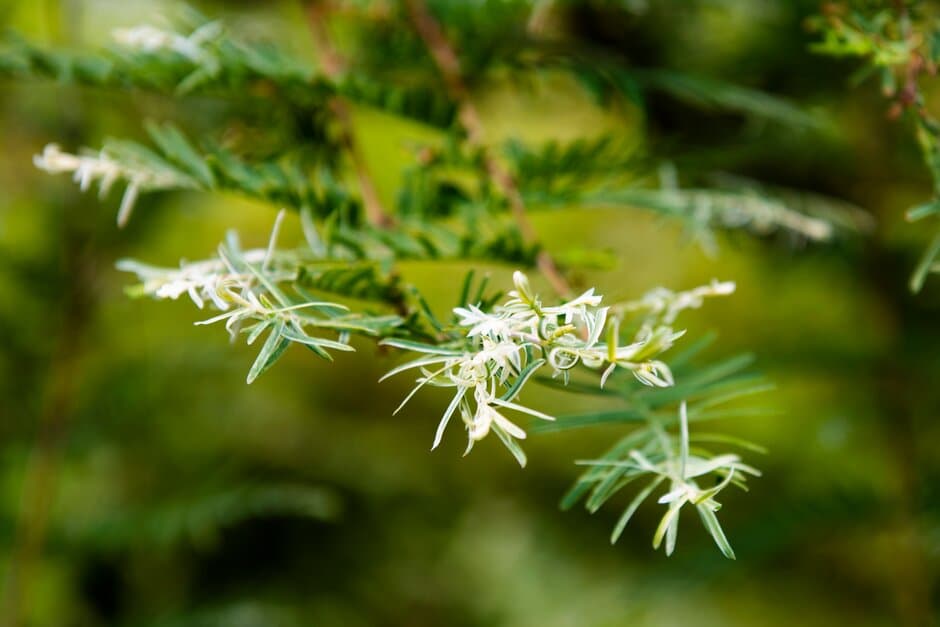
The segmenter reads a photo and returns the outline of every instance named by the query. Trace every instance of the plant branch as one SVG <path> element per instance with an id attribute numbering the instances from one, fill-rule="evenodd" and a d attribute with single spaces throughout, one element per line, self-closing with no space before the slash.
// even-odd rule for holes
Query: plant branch
<path id="1" fill-rule="evenodd" d="M 58 482 L 58 471 L 76 397 L 75 382 L 78 375 L 93 303 L 93 287 L 95 279 L 95 262 L 82 248 L 81 236 L 70 228 L 65 244 L 68 263 L 66 267 L 73 269 L 73 280 L 63 302 L 60 333 L 47 376 L 45 399 L 38 420 L 38 430 L 25 473 L 20 506 L 16 523 L 13 550 L 7 570 L 5 587 L 0 605 L 0 627 L 19 627 L 26 600 L 30 598 L 35 581 L 37 564 L 41 559 Z"/>
<path id="2" fill-rule="evenodd" d="M 443 78 L 450 96 L 458 103 L 458 117 L 471 145 L 482 148 L 487 171 L 491 180 L 506 197 L 514 219 L 525 241 L 531 245 L 537 242 L 537 234 L 526 213 L 525 203 L 511 174 L 485 145 L 483 124 L 477 109 L 472 100 L 461 73 L 460 62 L 455 50 L 447 38 L 441 26 L 428 9 L 423 0 L 408 0 L 406 4 L 413 25 L 429 51 Z M 547 251 L 542 250 L 537 254 L 536 263 L 539 270 L 549 282 L 556 293 L 563 297 L 571 296 L 571 288 L 552 257 Z"/>
<path id="3" fill-rule="evenodd" d="M 382 228 L 392 226 L 393 220 L 384 210 L 363 155 L 356 139 L 351 117 L 350 107 L 347 101 L 338 95 L 330 100 L 329 105 L 341 129 L 341 142 L 349 155 L 358 180 L 366 217 L 370 224 Z M 307 3 L 307 19 L 312 38 L 320 56 L 323 71 L 330 80 L 340 79 L 346 70 L 346 61 L 333 44 L 327 26 L 327 20 L 331 7 L 331 0 L 312 0 Z"/>
<path id="4" fill-rule="evenodd" d="M 394 219 L 386 213 L 383 207 L 356 138 L 348 102 L 340 96 L 331 99 L 329 105 L 341 127 L 341 140 L 351 159 L 358 180 L 367 222 L 379 228 L 388 228 L 394 225 Z M 307 4 L 307 20 L 314 43 L 321 55 L 323 71 L 332 81 L 339 78 L 346 72 L 346 61 L 333 44 L 327 28 L 327 18 L 332 8 L 332 0 L 310 0 Z M 398 314 L 406 318 L 410 312 L 403 292 L 396 288 L 392 304 Z"/>

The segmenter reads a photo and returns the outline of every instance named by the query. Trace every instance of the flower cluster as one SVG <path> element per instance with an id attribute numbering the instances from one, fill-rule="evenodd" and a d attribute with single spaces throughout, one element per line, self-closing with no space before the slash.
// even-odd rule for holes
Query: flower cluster
<path id="1" fill-rule="evenodd" d="M 140 293 L 158 299 L 177 299 L 184 294 L 188 295 L 193 302 L 199 309 L 203 309 L 208 302 L 221 311 L 226 311 L 232 306 L 234 294 L 241 290 L 245 283 L 253 279 L 250 274 L 232 272 L 221 259 L 210 259 L 191 263 L 183 261 L 178 269 L 153 266 L 129 259 L 122 259 L 117 264 L 117 268 L 122 271 L 135 273 L 141 282 L 136 291 Z M 256 249 L 243 252 L 244 259 L 250 263 L 261 263 L 264 258 L 265 250 Z"/>
<path id="2" fill-rule="evenodd" d="M 406 398 L 398 410 L 424 385 L 454 388 L 455 394 L 439 423 L 432 449 L 438 446 L 452 417 L 459 413 L 468 434 L 467 452 L 490 432 L 494 432 L 524 466 L 525 457 L 515 440 L 525 438 L 525 431 L 503 415 L 508 409 L 549 421 L 554 417 L 515 402 L 524 385 L 537 370 L 547 366 L 557 376 L 567 377 L 570 370 L 579 364 L 594 370 L 604 369 L 600 381 L 601 386 L 616 368 L 628 370 L 640 381 L 649 386 L 668 387 L 674 382 L 667 364 L 654 358 L 669 348 L 681 334 L 664 325 L 645 329 L 629 343 L 620 345 L 619 319 L 609 316 L 610 308 L 601 306 L 602 297 L 589 290 L 573 300 L 557 306 L 544 306 L 533 292 L 525 275 L 517 271 L 514 276 L 515 290 L 510 292 L 508 301 L 488 313 L 473 305 L 454 309 L 460 337 L 450 345 L 436 346 L 388 338 L 384 343 L 425 355 L 389 371 L 383 379 L 410 369 L 420 369 L 418 384 Z"/>
<path id="3" fill-rule="evenodd" d="M 116 43 L 123 47 L 151 54 L 163 51 L 170 51 L 182 56 L 197 64 L 217 66 L 219 61 L 204 47 L 206 43 L 219 37 L 223 31 L 220 21 L 206 23 L 188 36 L 149 25 L 142 25 L 130 28 L 121 28 L 113 31 L 112 36 Z"/>
<path id="4" fill-rule="evenodd" d="M 168 170 L 163 171 L 152 167 L 138 167 L 133 164 L 115 159 L 105 149 L 96 154 L 78 155 L 63 152 L 57 144 L 52 143 L 45 146 L 43 153 L 34 156 L 33 162 L 36 167 L 50 173 L 73 173 L 73 180 L 79 184 L 82 191 L 87 191 L 93 183 L 98 182 L 100 196 L 104 197 L 118 180 L 126 180 L 127 184 L 118 213 L 117 220 L 118 225 L 123 227 L 128 220 L 140 191 L 144 189 L 162 189 L 192 186 L 192 182 L 178 173 Z"/>
<path id="5" fill-rule="evenodd" d="M 722 506 L 715 498 L 721 491 L 732 484 L 744 489 L 747 475 L 761 476 L 758 470 L 742 462 L 737 454 L 725 454 L 708 457 L 690 453 L 689 422 L 686 402 L 681 402 L 679 410 L 679 436 L 677 442 L 660 427 L 645 447 L 630 450 L 626 459 L 581 460 L 578 464 L 607 468 L 616 473 L 614 477 L 624 484 L 645 475 L 652 476 L 651 481 L 641 489 L 627 507 L 613 530 L 611 541 L 615 543 L 637 509 L 663 482 L 668 482 L 668 491 L 656 501 L 668 507 L 653 536 L 653 548 L 658 549 L 665 539 L 665 551 L 668 556 L 674 551 L 677 536 L 680 510 L 686 505 L 694 506 L 706 528 L 726 557 L 734 559 L 734 553 L 715 514 Z M 703 487 L 698 484 L 707 479 L 711 487 Z"/>
<path id="6" fill-rule="evenodd" d="M 696 309 L 702 306 L 705 297 L 724 296 L 732 294 L 736 288 L 735 282 L 720 282 L 714 279 L 710 284 L 679 292 L 660 287 L 647 292 L 640 300 L 628 302 L 616 307 L 623 311 L 645 311 L 651 319 L 657 319 L 667 324 L 673 323 L 680 312 L 687 309 Z"/>
<path id="7" fill-rule="evenodd" d="M 191 263 L 183 263 L 179 269 L 155 267 L 131 260 L 123 260 L 118 263 L 118 269 L 136 273 L 141 282 L 134 292 L 160 299 L 176 299 L 186 293 L 200 309 L 207 305 L 223 313 L 195 324 L 206 325 L 222 321 L 233 339 L 241 332 L 247 333 L 247 343 L 251 344 L 267 331 L 268 337 L 248 375 L 249 384 L 273 363 L 290 343 L 302 344 L 323 358 L 332 359 L 327 350 L 350 351 L 355 350 L 348 344 L 350 334 L 381 335 L 395 328 L 402 320 L 396 316 L 371 316 L 349 313 L 348 307 L 337 303 L 313 300 L 305 294 L 300 298 L 290 296 L 282 286 L 295 281 L 299 272 L 297 263 L 275 262 L 276 239 L 284 213 L 278 215 L 267 249 L 241 251 L 234 233 L 230 234 L 227 242 L 219 247 L 217 258 Z M 336 340 L 308 333 L 310 329 L 339 334 Z"/>

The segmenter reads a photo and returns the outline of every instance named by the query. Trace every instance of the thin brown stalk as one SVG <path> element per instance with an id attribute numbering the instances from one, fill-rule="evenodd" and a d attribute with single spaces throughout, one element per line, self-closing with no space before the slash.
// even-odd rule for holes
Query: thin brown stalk
<path id="1" fill-rule="evenodd" d="M 392 225 L 393 221 L 383 208 L 366 162 L 356 138 L 351 116 L 350 107 L 346 100 L 338 96 L 331 99 L 329 105 L 340 127 L 341 141 L 351 160 L 359 185 L 367 221 L 374 226 L 386 228 Z M 312 38 L 318 51 L 323 72 L 331 80 L 340 79 L 346 70 L 346 61 L 333 44 L 327 25 L 328 17 L 332 7 L 330 0 L 313 0 L 307 3 L 307 19 Z"/>
<path id="2" fill-rule="evenodd" d="M 537 242 L 537 234 L 527 215 L 524 201 L 511 174 L 485 145 L 484 140 L 485 135 L 482 120 L 463 79 L 458 56 L 439 23 L 429 11 L 423 0 L 407 0 L 406 4 L 413 25 L 426 46 L 443 78 L 451 98 L 458 103 L 458 117 L 471 144 L 483 149 L 487 172 L 494 184 L 506 197 L 514 219 L 525 241 L 531 244 Z M 549 253 L 543 250 L 538 253 L 536 261 L 538 269 L 560 296 L 569 297 L 572 289 Z"/>

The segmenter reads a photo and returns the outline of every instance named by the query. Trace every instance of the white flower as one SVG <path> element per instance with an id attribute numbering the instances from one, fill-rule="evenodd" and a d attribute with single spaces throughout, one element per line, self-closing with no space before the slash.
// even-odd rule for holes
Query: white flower
<path id="1" fill-rule="evenodd" d="M 588 317 L 588 309 L 598 307 L 602 300 L 602 296 L 593 294 L 595 289 L 591 288 L 575 299 L 559 306 L 543 308 L 544 314 L 563 316 L 566 324 L 570 324 L 578 318 L 585 319 Z"/>
<path id="2" fill-rule="evenodd" d="M 119 164 L 102 154 L 91 156 L 78 156 L 63 152 L 55 143 L 46 145 L 41 155 L 36 155 L 33 160 L 36 167 L 51 173 L 73 172 L 73 180 L 78 183 L 82 191 L 87 191 L 95 180 L 100 180 L 99 188 L 101 197 L 105 196 L 116 181 L 123 178 L 128 179 L 128 184 L 121 202 L 117 220 L 120 227 L 126 224 L 139 192 L 139 188 L 143 178 L 140 174 L 128 176 L 128 172 Z"/>
<path id="3" fill-rule="evenodd" d="M 451 417 L 459 410 L 468 434 L 467 453 L 471 450 L 474 443 L 494 431 L 511 447 L 512 438 L 525 439 L 525 431 L 507 419 L 500 410 L 508 409 L 552 421 L 552 416 L 512 402 L 518 394 L 518 389 L 512 395 L 497 397 L 496 390 L 512 381 L 522 384 L 539 363 L 525 364 L 525 343 L 520 344 L 510 340 L 495 340 L 483 334 L 469 338 L 477 344 L 475 351 L 460 351 L 387 339 L 383 343 L 425 353 L 429 356 L 419 358 L 395 368 L 385 375 L 384 379 L 409 369 L 418 368 L 422 374 L 417 380 L 417 385 L 394 412 L 400 411 L 419 389 L 426 385 L 455 388 L 455 395 L 440 420 L 431 449 L 438 448 Z M 515 450 L 516 458 L 524 465 L 525 459 L 520 450 Z"/>
<path id="4" fill-rule="evenodd" d="M 636 365 L 632 370 L 637 379 L 649 386 L 656 387 L 669 387 L 674 385 L 674 380 L 670 369 L 663 361 L 651 361 Z"/>
<path id="5" fill-rule="evenodd" d="M 485 313 L 473 304 L 465 308 L 454 308 L 454 312 L 458 317 L 458 321 L 461 326 L 470 326 L 466 336 L 471 337 L 485 335 L 497 340 L 508 339 L 513 334 L 513 327 L 509 320 L 501 317 Z"/>
<path id="6" fill-rule="evenodd" d="M 79 184 L 82 191 L 87 191 L 92 183 L 97 179 L 101 179 L 100 188 L 101 195 L 105 195 L 116 181 L 123 176 L 123 170 L 120 165 L 101 154 L 93 156 L 79 156 L 63 152 L 57 144 L 51 143 L 46 145 L 42 154 L 34 156 L 33 162 L 36 167 L 50 173 L 74 172 L 74 181 Z"/>
<path id="7" fill-rule="evenodd" d="M 182 294 L 187 294 L 196 306 L 202 310 L 208 301 L 221 311 L 227 311 L 233 302 L 232 294 L 244 288 L 255 280 L 253 275 L 236 273 L 231 272 L 220 259 L 211 259 L 193 263 L 182 262 L 180 268 L 163 268 L 145 264 L 132 260 L 121 260 L 116 264 L 119 270 L 136 273 L 141 282 L 141 289 L 144 294 L 160 299 L 178 299 Z M 244 259 L 250 263 L 261 263 L 265 256 L 266 250 L 257 249 L 244 252 Z"/>
<path id="8" fill-rule="evenodd" d="M 474 394 L 476 405 L 476 412 L 467 424 L 469 440 L 467 452 L 469 452 L 473 442 L 481 440 L 487 435 L 494 424 L 498 428 L 503 429 L 508 435 L 520 439 L 526 439 L 526 432 L 507 419 L 491 405 L 496 399 L 489 394 L 485 385 L 476 386 Z"/>
<path id="9" fill-rule="evenodd" d="M 117 224 L 122 227 L 127 223 L 139 193 L 143 189 L 155 189 L 192 186 L 192 181 L 172 172 L 148 169 L 117 161 L 103 151 L 96 154 L 78 155 L 63 152 L 56 143 L 47 144 L 42 153 L 34 156 L 33 161 L 37 168 L 53 174 L 72 172 L 74 181 L 79 184 L 81 191 L 87 191 L 95 181 L 99 181 L 99 193 L 102 197 L 107 194 L 117 180 L 126 180 L 127 184 L 117 216 Z"/>
<path id="10" fill-rule="evenodd" d="M 637 449 L 631 450 L 625 459 L 583 460 L 580 464 L 609 467 L 621 477 L 631 481 L 642 475 L 652 475 L 652 479 L 637 495 L 625 511 L 612 533 L 611 542 L 615 542 L 639 505 L 662 483 L 668 482 L 668 491 L 656 500 L 668 507 L 657 528 L 653 538 L 653 547 L 658 548 L 664 541 L 667 555 L 674 551 L 677 535 L 680 510 L 687 504 L 694 506 L 708 531 L 726 556 L 733 559 L 734 553 L 723 532 L 715 514 L 722 505 L 714 498 L 729 485 L 736 484 L 744 490 L 746 475 L 761 476 L 759 471 L 743 463 L 737 455 L 727 454 L 706 458 L 690 453 L 688 415 L 686 403 L 682 402 L 679 409 L 679 434 L 677 443 L 664 430 L 652 438 L 651 444 L 659 443 L 658 450 L 645 445 L 642 451 Z M 707 478 L 709 487 L 701 487 L 697 481 Z"/>
<path id="11" fill-rule="evenodd" d="M 200 27 L 188 36 L 149 25 L 142 25 L 134 27 L 117 29 L 113 31 L 112 35 L 115 42 L 124 47 L 139 50 L 146 53 L 153 53 L 165 50 L 174 52 L 181 55 L 198 64 L 208 64 L 217 65 L 214 56 L 205 49 L 205 44 L 221 35 L 222 29 L 220 22 L 210 22 Z"/>
<path id="12" fill-rule="evenodd" d="M 523 464 L 525 457 L 514 441 L 525 437 L 525 431 L 504 416 L 506 408 L 550 421 L 553 417 L 513 402 L 531 375 L 545 365 L 566 377 L 569 370 L 580 364 L 592 369 L 604 368 L 600 381 L 602 387 L 616 368 L 628 369 L 643 384 L 655 387 L 673 386 L 673 375 L 665 363 L 654 358 L 669 348 L 683 334 L 665 326 L 644 326 L 630 344 L 619 346 L 619 319 L 610 320 L 608 307 L 601 307 L 602 297 L 590 289 L 574 299 L 556 306 L 543 307 L 523 273 L 517 272 L 512 276 L 516 289 L 509 293 L 509 300 L 487 312 L 472 304 L 453 309 L 462 337 L 445 346 L 424 345 L 404 340 L 388 339 L 383 343 L 425 354 L 391 370 L 383 379 L 410 369 L 420 369 L 416 387 L 406 396 L 396 413 L 425 385 L 455 388 L 455 395 L 439 422 L 432 449 L 439 445 L 450 419 L 459 411 L 468 432 L 468 453 L 475 442 L 494 432 Z M 708 293 L 701 290 L 681 299 L 683 307 Z M 709 289 L 715 292 L 727 291 L 727 284 L 716 284 Z M 505 389 L 502 397 L 496 392 Z"/>
<path id="13" fill-rule="evenodd" d="M 648 311 L 651 317 L 657 317 L 663 324 L 672 324 L 682 310 L 700 308 L 707 297 L 723 296 L 733 294 L 736 288 L 735 283 L 730 281 L 720 282 L 713 279 L 710 284 L 694 288 L 686 291 L 676 292 L 660 287 L 652 290 L 646 294 L 638 301 L 631 301 L 618 306 L 622 311 Z"/>

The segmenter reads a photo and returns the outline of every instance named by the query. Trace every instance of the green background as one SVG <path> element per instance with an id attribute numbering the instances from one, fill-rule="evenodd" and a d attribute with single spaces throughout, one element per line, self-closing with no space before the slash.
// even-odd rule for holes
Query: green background
<path id="1" fill-rule="evenodd" d="M 725 561 L 697 522 L 684 523 L 676 554 L 668 559 L 649 546 L 662 506 L 645 504 L 616 547 L 607 540 L 628 494 L 596 514 L 558 511 L 558 499 L 579 471 L 571 461 L 596 455 L 620 433 L 617 427 L 532 436 L 525 442 L 530 465 L 523 471 L 494 439 L 462 458 L 463 436 L 455 429 L 436 452 L 428 451 L 444 396 L 422 393 L 397 417 L 390 414 L 410 386 L 406 376 L 380 385 L 377 380 L 396 360 L 365 341 L 330 365 L 297 348 L 249 388 L 243 382 L 256 348 L 229 344 L 221 328 L 192 326 L 202 316 L 190 303 L 131 300 L 122 291 L 133 279 L 114 270 L 115 260 L 128 256 L 166 265 L 210 255 L 228 228 L 237 228 L 246 244 L 263 246 L 274 217 L 273 208 L 232 197 L 185 193 L 144 197 L 125 231 L 114 228 L 117 193 L 102 201 L 32 167 L 30 159 L 52 140 L 71 150 L 114 136 L 142 137 L 141 118 L 185 121 L 213 115 L 213 103 L 193 99 L 181 107 L 166 98 L 32 82 L 0 84 L 0 572 L 6 579 L 5 613 L 17 596 L 26 625 L 497 625 L 582 626 L 928 624 L 934 619 L 940 568 L 940 387 L 940 280 L 915 297 L 906 292 L 908 275 L 928 237 L 922 226 L 904 223 L 903 210 L 930 197 L 929 183 L 904 123 L 886 121 L 886 106 L 873 85 L 849 86 L 852 64 L 810 56 L 803 20 L 815 3 L 751 0 L 677 3 L 644 14 L 643 62 L 720 77 L 785 95 L 832 120 L 826 130 L 797 132 L 768 123 L 729 124 L 722 114 L 691 113 L 654 100 L 644 112 L 626 103 L 604 112 L 569 78 L 550 74 L 528 92 L 500 82 L 475 92 L 493 142 L 513 136 L 533 140 L 617 131 L 632 133 L 643 143 L 646 123 L 693 153 L 721 144 L 713 159 L 722 169 L 850 200 L 875 214 L 874 232 L 824 245 L 719 233 L 717 256 L 706 255 L 676 223 L 628 209 L 565 210 L 533 218 L 549 249 L 572 243 L 616 253 L 618 267 L 575 277 L 613 298 L 638 297 L 651 287 L 689 288 L 715 278 L 737 281 L 738 292 L 684 317 L 691 338 L 715 330 L 714 359 L 748 351 L 777 388 L 759 399 L 768 415 L 722 422 L 722 430 L 763 443 L 770 453 L 747 458 L 766 473 L 750 489 L 725 496 L 721 519 L 739 560 Z M 0 23 L 44 44 L 83 47 L 105 44 L 112 28 L 155 20 L 163 4 L 132 1 L 38 2 L 0 2 Z M 200 3 L 206 15 L 224 17 L 235 32 L 277 41 L 301 56 L 314 54 L 299 8 L 291 3 Z M 384 199 L 392 200 L 410 143 L 430 133 L 373 111 L 357 110 L 356 128 Z M 454 302 L 465 265 L 412 263 L 402 269 L 443 310 Z M 533 392 L 529 403 L 576 411 L 578 399 Z M 11 589 L 8 565 L 30 545 L 25 572 Z M 300 243 L 299 225 L 290 215 L 281 243 Z M 50 508 L 46 528 L 20 512 L 40 510 Z M 496 284 L 508 285 L 510 269 L 487 269 Z M 279 508 L 277 494 L 294 495 L 295 507 Z"/>

